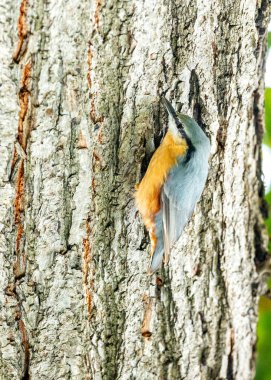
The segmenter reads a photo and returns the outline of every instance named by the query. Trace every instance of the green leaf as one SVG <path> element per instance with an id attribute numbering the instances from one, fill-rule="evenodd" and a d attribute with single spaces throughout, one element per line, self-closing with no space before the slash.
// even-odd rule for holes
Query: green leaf
<path id="1" fill-rule="evenodd" d="M 257 331 L 258 335 L 257 350 L 257 360 L 256 375 L 255 380 L 271 380 L 271 359 L 270 361 L 271 343 L 271 301 L 262 296 L 259 307 L 259 321 Z"/>
<path id="2" fill-rule="evenodd" d="M 271 191 L 265 195 L 265 199 L 269 207 L 268 206 L 269 210 L 268 215 L 269 215 L 267 219 L 265 220 L 265 224 L 266 224 L 269 237 L 269 244 L 268 248 L 271 255 Z"/>
<path id="3" fill-rule="evenodd" d="M 271 362 L 270 358 L 271 348 L 271 301 L 264 297 L 261 297 L 259 305 L 259 320 L 257 328 L 257 334 L 258 338 L 257 347 L 257 356 L 256 373 L 255 380 L 271 380 Z M 265 125 L 266 131 L 262 142 L 271 148 L 271 88 L 265 88 Z M 265 195 L 265 199 L 269 206 L 269 218 L 265 221 L 270 239 L 269 240 L 269 251 L 271 254 L 271 191 Z M 268 32 L 268 36 L 267 40 L 268 44 L 268 48 L 271 48 L 271 32 Z M 271 279 L 269 279 L 268 284 L 269 290 L 271 287 Z"/>
<path id="4" fill-rule="evenodd" d="M 266 88 L 265 91 L 265 125 L 266 131 L 264 137 L 263 142 L 270 147 L 271 147 L 271 88 Z"/>
<path id="5" fill-rule="evenodd" d="M 271 191 L 269 191 L 265 196 L 265 200 L 266 200 L 269 206 L 271 206 Z"/>

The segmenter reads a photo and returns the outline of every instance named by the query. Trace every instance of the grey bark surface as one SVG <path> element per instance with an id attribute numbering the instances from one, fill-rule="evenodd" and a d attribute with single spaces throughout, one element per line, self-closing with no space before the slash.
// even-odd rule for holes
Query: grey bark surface
<path id="1" fill-rule="evenodd" d="M 257 304 L 262 285 L 261 271 L 266 261 L 264 249 L 262 189 L 260 164 L 263 121 L 263 73 L 267 24 L 271 8 L 267 0 L 171 1 L 155 0 L 140 1 L 102 0 L 0 0 L 0 156 L 0 379 L 54 380 L 59 379 L 189 379 L 252 379 L 254 375 L 257 313 Z M 175 101 L 176 107 L 196 118 L 210 136 L 212 147 L 208 182 L 191 220 L 171 253 L 169 265 L 161 269 L 158 275 L 150 277 L 146 273 L 149 260 L 149 239 L 134 204 L 134 186 L 142 177 L 152 154 L 162 138 L 167 118 L 159 101 L 162 93 Z"/>

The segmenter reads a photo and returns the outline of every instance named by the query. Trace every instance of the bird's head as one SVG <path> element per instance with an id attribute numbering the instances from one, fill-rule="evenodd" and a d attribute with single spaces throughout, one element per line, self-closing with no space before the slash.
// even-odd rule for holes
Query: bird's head
<path id="1" fill-rule="evenodd" d="M 201 128 L 195 120 L 187 115 L 180 113 L 176 112 L 171 104 L 167 99 L 163 97 L 162 100 L 165 107 L 168 113 L 169 117 L 169 122 L 168 126 L 170 133 L 174 136 L 178 136 L 189 140 L 195 148 L 200 145 L 210 145 L 209 139 Z"/>

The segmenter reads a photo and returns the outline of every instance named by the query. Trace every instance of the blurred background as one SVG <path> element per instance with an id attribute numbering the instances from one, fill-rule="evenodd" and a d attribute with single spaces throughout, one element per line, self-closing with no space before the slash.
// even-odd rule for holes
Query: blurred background
<path id="1" fill-rule="evenodd" d="M 269 252 L 271 255 L 271 177 L 271 23 L 269 24 L 268 41 L 268 53 L 266 65 L 265 84 L 265 121 L 266 129 L 264 137 L 262 150 L 263 154 L 262 158 L 263 160 L 263 178 L 265 186 L 265 195 L 269 208 L 269 217 L 266 222 L 270 239 L 269 244 Z M 271 380 L 271 299 L 265 297 L 261 297 L 259 305 L 258 339 L 257 346 L 257 363 L 255 380 Z M 271 290 L 271 278 L 269 281 L 269 287 Z"/>

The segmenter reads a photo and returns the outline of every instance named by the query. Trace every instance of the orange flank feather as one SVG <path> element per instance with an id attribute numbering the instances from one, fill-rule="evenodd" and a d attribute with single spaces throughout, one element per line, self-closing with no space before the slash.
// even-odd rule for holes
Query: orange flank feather
<path id="1" fill-rule="evenodd" d="M 138 209 L 142 216 L 145 225 L 149 233 L 151 241 L 151 254 L 155 251 L 157 240 L 155 230 L 155 216 L 160 209 L 160 197 L 161 189 L 169 172 L 177 163 L 177 158 L 185 154 L 188 147 L 185 139 L 173 136 L 168 130 L 163 141 L 153 155 L 145 175 L 140 183 L 136 188 L 135 198 Z"/>

